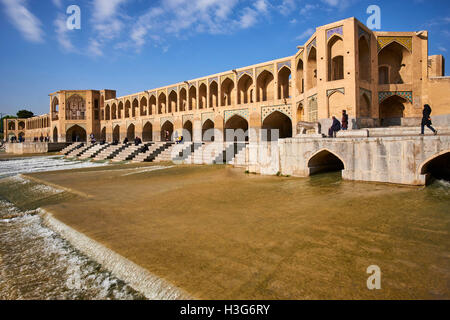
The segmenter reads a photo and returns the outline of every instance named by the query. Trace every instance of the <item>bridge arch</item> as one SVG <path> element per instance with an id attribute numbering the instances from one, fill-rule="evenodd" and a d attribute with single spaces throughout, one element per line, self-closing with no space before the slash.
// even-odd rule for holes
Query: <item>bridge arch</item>
<path id="1" fill-rule="evenodd" d="M 131 123 L 128 128 L 127 131 L 127 137 L 130 142 L 134 140 L 136 136 L 135 133 L 135 125 L 132 123 Z"/>
<path id="2" fill-rule="evenodd" d="M 71 127 L 66 131 L 66 142 L 85 142 L 87 141 L 87 137 L 86 130 L 80 126 L 79 125 L 75 125 Z"/>
<path id="3" fill-rule="evenodd" d="M 116 125 L 113 130 L 113 142 L 119 142 L 120 140 L 120 126 L 118 125 Z"/>
<path id="4" fill-rule="evenodd" d="M 225 141 L 248 141 L 248 121 L 239 115 L 236 114 L 226 121 L 224 129 L 224 135 Z"/>
<path id="5" fill-rule="evenodd" d="M 164 122 L 164 123 L 161 127 L 161 141 L 172 141 L 172 136 L 174 128 L 173 123 L 170 121 L 168 120 Z M 166 134 L 167 131 L 167 136 Z"/>
<path id="6" fill-rule="evenodd" d="M 307 164 L 309 171 L 309 175 L 312 175 L 325 172 L 341 171 L 345 169 L 345 163 L 343 159 L 339 155 L 332 151 L 326 148 L 325 148 L 316 152 L 308 159 Z"/>
<path id="7" fill-rule="evenodd" d="M 143 128 L 142 135 L 142 139 L 144 142 L 153 141 L 153 127 L 152 123 L 148 121 L 144 126 Z"/>
<path id="8" fill-rule="evenodd" d="M 278 134 L 274 133 L 274 139 L 279 140 L 275 138 L 277 137 L 280 139 L 288 138 L 292 137 L 292 122 L 290 117 L 285 114 L 278 111 L 274 111 L 268 116 L 264 119 L 262 125 L 262 129 L 267 130 L 266 135 L 262 137 L 263 141 L 272 141 L 272 130 L 278 130 Z"/>
<path id="9" fill-rule="evenodd" d="M 450 150 L 446 150 L 434 155 L 423 162 L 419 167 L 418 173 L 421 175 L 431 176 L 438 179 L 442 179 L 450 182 Z"/>

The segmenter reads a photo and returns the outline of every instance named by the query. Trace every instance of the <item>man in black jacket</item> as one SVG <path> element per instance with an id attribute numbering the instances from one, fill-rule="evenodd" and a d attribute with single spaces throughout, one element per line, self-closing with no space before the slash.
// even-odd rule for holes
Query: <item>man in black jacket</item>
<path id="1" fill-rule="evenodd" d="M 332 125 L 329 130 L 328 134 L 330 138 L 333 138 L 336 132 L 340 131 L 341 129 L 341 124 L 334 115 L 332 118 L 333 122 Z"/>
<path id="2" fill-rule="evenodd" d="M 437 131 L 432 127 L 431 115 L 432 111 L 431 107 L 427 104 L 425 104 L 424 107 L 423 112 L 423 116 L 421 124 L 421 135 L 424 135 L 425 126 L 429 128 L 429 129 L 433 131 L 434 135 L 437 135 Z"/>

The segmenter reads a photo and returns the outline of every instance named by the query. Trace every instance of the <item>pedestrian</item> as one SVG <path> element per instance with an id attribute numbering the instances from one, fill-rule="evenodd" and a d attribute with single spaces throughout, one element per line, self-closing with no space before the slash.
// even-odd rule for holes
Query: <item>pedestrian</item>
<path id="1" fill-rule="evenodd" d="M 332 126 L 330 128 L 328 134 L 330 138 L 331 138 L 335 137 L 335 133 L 336 133 L 341 130 L 341 124 L 338 119 L 334 116 L 332 117 L 333 121 Z"/>
<path id="2" fill-rule="evenodd" d="M 423 116 L 421 124 L 421 135 L 424 135 L 425 126 L 429 128 L 434 134 L 435 135 L 437 135 L 438 132 L 432 126 L 431 115 L 432 111 L 431 107 L 427 104 L 425 104 L 424 107 L 423 112 Z"/>
<path id="3" fill-rule="evenodd" d="M 348 113 L 347 115 L 346 110 L 343 110 L 342 113 L 342 130 L 347 130 L 348 128 Z"/>

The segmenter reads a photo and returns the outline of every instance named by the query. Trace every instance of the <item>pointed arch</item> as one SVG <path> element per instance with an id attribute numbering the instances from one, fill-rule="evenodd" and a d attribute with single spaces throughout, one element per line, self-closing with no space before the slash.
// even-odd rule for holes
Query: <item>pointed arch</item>
<path id="1" fill-rule="evenodd" d="M 268 116 L 264 119 L 262 125 L 262 129 L 265 129 L 267 134 L 262 137 L 263 141 L 276 141 L 279 139 L 289 138 L 292 137 L 292 120 L 288 116 L 283 113 L 279 111 L 274 111 Z"/>
<path id="2" fill-rule="evenodd" d="M 286 99 L 290 98 L 291 93 L 290 90 L 291 77 L 292 77 L 290 68 L 286 67 L 288 66 L 283 66 L 278 72 L 278 98 L 281 99 Z"/>
<path id="3" fill-rule="evenodd" d="M 121 119 L 125 117 L 126 117 L 125 111 L 124 109 L 124 105 L 123 101 L 121 101 L 118 103 L 117 114 L 117 119 Z"/>
<path id="4" fill-rule="evenodd" d="M 128 126 L 127 131 L 127 137 L 129 141 L 133 141 L 136 137 L 135 130 L 135 125 L 132 123 Z"/>
<path id="5" fill-rule="evenodd" d="M 177 112 L 177 107 L 178 103 L 177 102 L 178 98 L 177 93 L 175 90 L 172 90 L 169 95 L 168 108 L 167 113 Z"/>
<path id="6" fill-rule="evenodd" d="M 125 103 L 125 118 L 130 118 L 131 114 L 131 102 L 127 99 Z"/>
<path id="7" fill-rule="evenodd" d="M 117 110 L 116 103 L 113 103 L 111 109 L 111 119 L 113 120 L 117 119 Z"/>
<path id="8" fill-rule="evenodd" d="M 167 112 L 166 107 L 167 100 L 166 95 L 163 91 L 159 96 L 158 99 L 158 114 L 162 114 Z"/>
<path id="9" fill-rule="evenodd" d="M 151 95 L 149 99 L 149 106 L 148 115 L 153 115 L 153 112 L 157 112 L 156 106 L 157 106 L 156 96 L 155 95 Z"/>
<path id="10" fill-rule="evenodd" d="M 234 94 L 235 88 L 234 81 L 228 77 L 222 82 L 221 87 L 221 106 L 229 106 L 235 104 L 234 98 Z"/>
<path id="11" fill-rule="evenodd" d="M 113 130 L 113 137 L 112 135 L 113 142 L 120 142 L 120 126 L 118 125 L 116 125 Z"/>
<path id="12" fill-rule="evenodd" d="M 153 127 L 152 123 L 148 121 L 149 122 L 146 122 L 143 128 L 142 135 L 142 139 L 144 142 L 153 141 Z"/>
<path id="13" fill-rule="evenodd" d="M 179 110 L 182 112 L 186 111 L 187 105 L 187 91 L 184 87 L 180 89 L 179 96 Z"/>
<path id="14" fill-rule="evenodd" d="M 257 102 L 260 102 L 273 100 L 274 96 L 273 97 L 274 87 L 274 76 L 270 71 L 266 70 L 265 70 L 259 74 L 257 78 L 257 98 L 256 96 Z"/>
<path id="15" fill-rule="evenodd" d="M 307 62 L 307 71 L 306 86 L 306 90 L 312 89 L 313 88 L 317 86 L 317 51 L 315 47 L 311 47 L 311 48 L 308 55 Z"/>
<path id="16" fill-rule="evenodd" d="M 174 129 L 173 124 L 171 121 L 167 120 L 168 121 L 165 121 L 161 127 L 161 141 L 172 141 L 173 131 Z"/>
<path id="17" fill-rule="evenodd" d="M 148 112 L 148 107 L 147 98 L 144 96 L 143 96 L 140 101 L 140 116 L 147 116 Z"/>
<path id="18" fill-rule="evenodd" d="M 132 104 L 131 115 L 134 119 L 136 116 L 139 112 L 139 102 L 137 98 L 134 98 Z"/>
<path id="19" fill-rule="evenodd" d="M 188 142 L 193 141 L 193 125 L 191 121 L 189 120 L 187 120 L 183 125 L 183 132 L 182 137 L 183 135 L 183 141 L 187 141 Z"/>
<path id="20" fill-rule="evenodd" d="M 202 141 L 208 142 L 210 141 L 214 141 L 214 123 L 212 120 L 208 119 L 203 123 L 202 128 Z"/>
<path id="21" fill-rule="evenodd" d="M 213 80 L 210 84 L 209 104 L 209 108 L 219 107 L 218 106 L 218 85 L 217 81 Z"/>
<path id="22" fill-rule="evenodd" d="M 385 127 L 392 126 L 400 126 L 402 119 L 404 116 L 404 112 L 408 103 L 406 99 L 395 94 L 387 98 L 380 103 L 379 108 L 379 112 L 380 122 L 381 126 Z"/>
<path id="23" fill-rule="evenodd" d="M 240 141 L 238 142 L 248 141 L 248 128 L 249 126 L 248 121 L 239 115 L 235 114 L 231 118 L 227 120 L 224 127 L 225 141 Z"/>
<path id="24" fill-rule="evenodd" d="M 58 130 L 56 126 L 55 126 L 53 130 L 53 142 L 56 143 L 58 142 Z"/>
<path id="25" fill-rule="evenodd" d="M 309 171 L 309 175 L 313 175 L 318 173 L 338 171 L 341 171 L 345 169 L 345 163 L 342 158 L 336 153 L 325 148 L 316 152 L 308 159 L 307 164 Z"/>
<path id="26" fill-rule="evenodd" d="M 427 178 L 431 176 L 435 178 L 443 180 L 450 181 L 450 150 L 445 150 L 428 158 L 419 166 L 418 173 L 421 175 L 427 175 Z M 427 179 L 427 183 L 431 180 Z"/>
<path id="27" fill-rule="evenodd" d="M 345 51 L 344 46 L 344 42 L 341 36 L 335 34 L 328 40 L 328 81 L 332 81 L 344 79 L 344 53 Z"/>
<path id="28" fill-rule="evenodd" d="M 365 35 L 361 35 L 358 41 L 358 52 L 359 74 L 359 78 L 364 81 L 371 82 L 371 60 L 370 43 L 366 36 Z"/>
<path id="29" fill-rule="evenodd" d="M 251 88 L 253 84 L 253 78 L 247 74 L 243 74 L 240 78 L 238 82 L 238 104 L 243 104 L 252 103 Z"/>
<path id="30" fill-rule="evenodd" d="M 300 58 L 297 63 L 296 74 L 296 85 L 297 93 L 300 94 L 304 93 L 304 67 L 303 60 Z"/>
<path id="31" fill-rule="evenodd" d="M 199 87 L 199 109 L 206 109 L 207 107 L 207 86 L 205 83 L 201 83 Z"/>
<path id="32" fill-rule="evenodd" d="M 404 84 L 412 82 L 412 56 L 410 51 L 403 45 L 396 41 L 393 41 L 382 49 L 378 54 L 379 76 L 379 80 L 380 84 Z"/>

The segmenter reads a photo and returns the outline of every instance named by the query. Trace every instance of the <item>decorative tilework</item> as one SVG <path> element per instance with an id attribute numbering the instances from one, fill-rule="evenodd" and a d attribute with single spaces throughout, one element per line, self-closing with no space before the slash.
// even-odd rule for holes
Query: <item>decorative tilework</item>
<path id="1" fill-rule="evenodd" d="M 158 92 L 158 98 L 162 93 L 166 94 L 166 90 L 164 89 L 160 90 Z"/>
<path id="2" fill-rule="evenodd" d="M 86 99 L 86 93 L 84 92 L 80 92 L 74 91 L 76 92 L 66 92 L 65 95 L 66 100 L 70 98 L 70 97 L 74 95 L 78 95 L 84 99 Z"/>
<path id="3" fill-rule="evenodd" d="M 277 105 L 279 106 L 275 106 L 261 107 L 261 122 L 263 122 L 267 117 L 273 113 L 273 112 L 278 111 L 284 114 L 290 118 L 291 119 L 292 119 L 291 110 L 291 106 L 289 105 Z"/>
<path id="4" fill-rule="evenodd" d="M 318 47 L 316 45 L 316 38 L 315 38 L 308 44 L 307 49 L 307 54 L 308 56 L 310 52 L 312 47 L 316 47 L 314 48 Z"/>
<path id="5" fill-rule="evenodd" d="M 365 36 L 369 42 L 370 38 L 370 34 L 367 31 L 360 27 L 358 29 L 358 38 L 362 37 L 360 36 Z"/>
<path id="6" fill-rule="evenodd" d="M 200 81 L 198 83 L 199 88 L 202 84 L 205 84 L 207 86 L 208 85 L 207 80 L 208 79 L 205 79 Z"/>
<path id="7" fill-rule="evenodd" d="M 239 115 L 240 116 L 248 121 L 249 119 L 249 110 L 247 109 L 242 109 L 238 110 L 233 110 L 225 111 L 224 114 L 224 121 L 226 122 L 232 117 L 235 115 Z"/>
<path id="8" fill-rule="evenodd" d="M 168 89 L 168 91 L 169 95 L 172 91 L 175 91 L 175 93 L 178 93 L 178 89 L 175 85 L 175 87 L 172 87 Z"/>
<path id="9" fill-rule="evenodd" d="M 371 104 L 372 100 L 372 92 L 369 90 L 362 88 L 360 88 L 360 96 L 363 96 L 365 93 L 368 98 Z"/>
<path id="10" fill-rule="evenodd" d="M 412 91 L 381 91 L 383 92 L 379 92 L 379 103 L 381 103 L 388 98 L 394 95 L 400 96 L 401 97 L 413 103 L 413 96 Z"/>
<path id="11" fill-rule="evenodd" d="M 190 82 L 189 85 L 189 90 L 191 87 L 195 87 L 195 85 L 196 87 L 195 82 Z"/>
<path id="12" fill-rule="evenodd" d="M 188 121 L 194 122 L 193 121 L 194 117 L 193 114 L 188 114 L 190 115 L 183 115 L 182 119 L 183 123 L 183 125 Z"/>
<path id="13" fill-rule="evenodd" d="M 209 113 L 202 113 L 202 127 L 203 125 L 207 120 L 211 120 L 214 124 L 214 113 L 213 112 Z"/>
<path id="14" fill-rule="evenodd" d="M 403 37 L 397 36 L 399 37 L 385 36 L 380 36 L 377 38 L 378 46 L 378 52 L 380 52 L 383 48 L 387 46 L 393 42 L 396 42 L 403 46 L 411 52 L 412 52 L 412 37 Z"/>
<path id="15" fill-rule="evenodd" d="M 253 70 L 251 69 L 247 69 L 249 70 L 239 71 L 237 74 L 237 78 L 239 79 L 245 74 L 246 74 L 252 78 L 253 78 Z"/>
<path id="16" fill-rule="evenodd" d="M 302 49 L 300 53 L 296 56 L 295 61 L 296 65 L 297 65 L 299 60 L 303 58 L 302 57 L 304 50 Z"/>
<path id="17" fill-rule="evenodd" d="M 220 81 L 221 83 L 227 78 L 228 78 L 234 82 L 234 75 L 233 73 L 229 73 L 231 74 L 223 75 L 220 77 Z"/>
<path id="18" fill-rule="evenodd" d="M 173 117 L 161 117 L 160 119 L 160 123 L 161 127 L 163 126 L 166 121 L 168 121 L 173 124 L 174 122 Z"/>
<path id="19" fill-rule="evenodd" d="M 281 62 L 277 64 L 277 71 L 279 71 L 284 67 L 286 66 L 287 67 L 290 69 L 291 69 L 291 61 L 283 61 L 285 62 Z"/>
<path id="20" fill-rule="evenodd" d="M 341 26 L 331 29 L 327 30 L 327 42 L 333 35 L 337 34 L 343 36 L 343 26 Z"/>
<path id="21" fill-rule="evenodd" d="M 153 96 L 154 97 L 156 98 L 156 92 L 150 92 L 149 94 L 149 98 Z"/>
<path id="22" fill-rule="evenodd" d="M 327 97 L 330 97 L 333 93 L 338 92 L 343 93 L 341 94 L 345 94 L 345 88 L 335 88 L 337 89 L 333 89 L 327 90 Z"/>
<path id="23" fill-rule="evenodd" d="M 183 89 L 187 90 L 187 86 L 185 83 L 184 85 L 180 85 L 179 88 L 180 92 L 182 88 Z"/>
<path id="24" fill-rule="evenodd" d="M 273 64 L 269 64 L 271 65 L 265 65 L 267 66 L 258 67 L 256 70 L 256 72 L 257 78 L 262 72 L 267 71 L 273 74 L 274 67 Z"/>
<path id="25" fill-rule="evenodd" d="M 215 78 L 209 78 L 208 81 L 209 85 L 210 84 L 215 81 L 217 84 L 218 82 L 218 77 L 213 77 Z"/>

